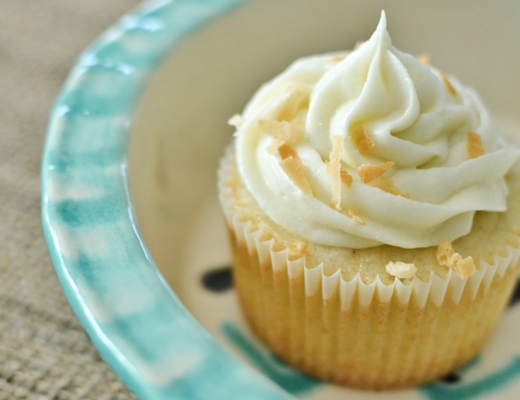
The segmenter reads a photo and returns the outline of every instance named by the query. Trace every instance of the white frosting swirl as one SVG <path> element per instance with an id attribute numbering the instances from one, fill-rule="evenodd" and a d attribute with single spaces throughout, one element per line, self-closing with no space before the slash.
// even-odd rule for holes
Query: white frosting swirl
<path id="1" fill-rule="evenodd" d="M 359 248 L 388 244 L 404 248 L 415 248 L 437 245 L 443 240 L 453 240 L 469 233 L 476 210 L 505 212 L 508 190 L 504 177 L 518 157 L 519 152 L 500 143 L 496 127 L 476 93 L 453 78 L 447 78 L 434 68 L 421 64 L 417 59 L 394 48 L 386 29 L 385 16 L 383 12 L 378 27 L 370 39 L 352 52 L 321 55 L 299 59 L 280 75 L 260 88 L 246 108 L 236 134 L 236 149 L 239 172 L 246 186 L 263 210 L 272 220 L 286 229 L 312 242 L 325 245 Z M 276 138 L 259 129 L 259 121 L 285 119 L 280 115 L 287 112 L 287 104 L 298 105 L 291 119 L 305 121 L 304 137 L 291 145 L 302 165 L 313 195 L 306 194 L 281 166 L 282 159 L 279 152 L 268 150 Z M 331 207 L 334 181 L 327 169 L 334 141 L 337 136 L 341 137 L 341 167 L 354 179 L 351 185 L 342 184 L 338 207 Z M 379 165 L 388 162 L 395 163 L 383 175 L 394 191 L 362 181 L 358 168 L 363 165 Z M 481 139 L 484 154 L 471 159 L 467 150 L 468 132 L 475 132 Z M 368 135 L 369 145 L 366 149 L 355 140 L 360 128 Z"/>

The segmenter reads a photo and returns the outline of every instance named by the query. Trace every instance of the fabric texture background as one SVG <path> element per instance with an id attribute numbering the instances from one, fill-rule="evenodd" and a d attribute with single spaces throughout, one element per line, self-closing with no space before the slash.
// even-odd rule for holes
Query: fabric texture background
<path id="1" fill-rule="evenodd" d="M 139 0 L 0 0 L 0 399 L 135 399 L 98 354 L 69 306 L 56 277 L 43 237 L 40 210 L 40 165 L 49 111 L 74 61 L 85 47 L 124 13 L 138 4 Z"/>

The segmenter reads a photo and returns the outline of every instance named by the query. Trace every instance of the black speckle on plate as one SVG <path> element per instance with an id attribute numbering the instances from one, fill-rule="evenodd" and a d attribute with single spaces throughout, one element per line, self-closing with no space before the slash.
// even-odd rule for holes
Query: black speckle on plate
<path id="1" fill-rule="evenodd" d="M 519 302 L 520 302 L 520 281 L 518 281 L 512 295 L 511 299 L 509 303 L 509 306 L 512 306 Z"/>
<path id="2" fill-rule="evenodd" d="M 214 292 L 223 292 L 228 290 L 232 288 L 232 272 L 230 266 L 225 266 L 223 267 L 218 267 L 207 271 L 202 275 L 201 282 L 204 287 L 208 290 Z"/>
<path id="3" fill-rule="evenodd" d="M 460 375 L 457 373 L 455 372 L 453 372 L 449 374 L 440 379 L 445 383 L 451 384 L 459 382 L 461 379 Z"/>

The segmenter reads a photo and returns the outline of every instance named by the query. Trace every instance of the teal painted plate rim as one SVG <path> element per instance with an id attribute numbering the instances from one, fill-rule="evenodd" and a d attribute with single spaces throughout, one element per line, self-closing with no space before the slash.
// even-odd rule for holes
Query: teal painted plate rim
<path id="1" fill-rule="evenodd" d="M 164 60 L 190 33 L 250 0 L 154 0 L 146 2 L 125 16 L 91 45 L 79 58 L 64 86 L 51 113 L 42 164 L 42 216 L 43 230 L 57 274 L 67 298 L 89 336 L 103 357 L 125 383 L 139 398 L 147 400 L 179 399 L 250 400 L 290 400 L 295 390 L 284 391 L 271 380 L 242 363 L 221 347 L 184 306 L 165 281 L 148 253 L 136 225 L 127 185 L 127 148 L 132 119 L 140 97 L 151 77 Z M 451 388 L 436 382 L 417 389 L 428 398 L 473 398 L 487 392 L 483 388 L 496 387 L 519 376 L 520 358 L 515 354 L 508 364 L 480 380 Z M 233 325 L 224 325 L 225 333 L 251 352 L 256 351 Z M 314 384 L 310 381 L 295 380 L 299 390 Z M 468 371 L 478 365 L 478 359 L 468 367 Z M 273 372 L 270 365 L 260 370 Z M 269 359 L 275 367 L 279 361 Z"/>
<path id="2" fill-rule="evenodd" d="M 68 300 L 88 334 L 103 357 L 129 388 L 141 399 L 247 399 L 280 400 L 293 398 L 262 375 L 236 360 L 218 344 L 185 308 L 163 278 L 149 255 L 136 226 L 128 192 L 126 175 L 128 138 L 133 114 L 141 94 L 151 76 L 167 55 L 193 31 L 248 0 L 157 0 L 146 2 L 125 16 L 97 40 L 79 57 L 52 110 L 42 162 L 42 219 L 44 233 L 57 274 Z"/>

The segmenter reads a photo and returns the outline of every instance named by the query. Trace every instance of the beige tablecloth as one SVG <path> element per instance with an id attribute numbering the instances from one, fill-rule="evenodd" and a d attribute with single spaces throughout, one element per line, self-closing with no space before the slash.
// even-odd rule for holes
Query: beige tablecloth
<path id="1" fill-rule="evenodd" d="M 40 222 L 40 163 L 49 111 L 69 70 L 82 49 L 121 15 L 137 4 L 139 0 L 0 0 L 0 399 L 127 399 L 133 397 L 99 356 L 70 308 L 58 282 L 45 245 Z"/>

